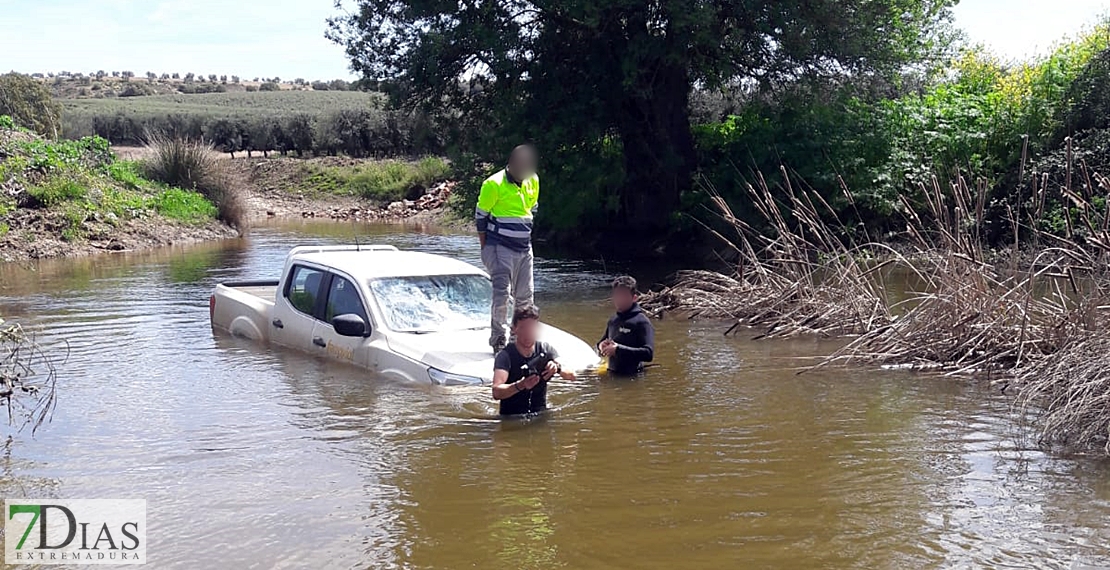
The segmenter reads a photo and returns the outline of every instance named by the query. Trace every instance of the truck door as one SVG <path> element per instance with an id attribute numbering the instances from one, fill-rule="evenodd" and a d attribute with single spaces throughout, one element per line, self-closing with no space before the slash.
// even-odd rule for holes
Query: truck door
<path id="1" fill-rule="evenodd" d="M 294 265 L 290 270 L 290 275 L 276 296 L 271 325 L 271 338 L 273 343 L 313 353 L 321 348 L 313 344 L 313 330 L 317 319 L 313 316 L 322 313 L 327 273 L 323 270 L 303 265 Z"/>
<path id="2" fill-rule="evenodd" d="M 337 334 L 331 322 L 334 317 L 347 314 L 355 314 L 362 318 L 370 327 L 370 332 L 375 330 L 366 308 L 366 304 L 354 282 L 338 274 L 330 274 L 323 314 L 323 320 L 316 320 L 312 335 L 317 354 L 326 352 L 327 356 L 333 359 L 352 363 L 362 367 L 374 368 L 370 354 L 369 345 L 373 337 L 347 337 Z"/>

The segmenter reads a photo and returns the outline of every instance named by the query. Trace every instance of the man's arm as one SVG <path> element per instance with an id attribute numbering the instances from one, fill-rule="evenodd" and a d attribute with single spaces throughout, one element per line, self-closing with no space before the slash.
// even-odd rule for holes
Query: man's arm
<path id="1" fill-rule="evenodd" d="M 523 385 L 524 380 L 512 383 L 507 383 L 508 371 L 501 369 L 495 369 L 492 384 L 492 395 L 495 400 L 503 400 L 511 397 L 525 389 Z"/>
<path id="2" fill-rule="evenodd" d="M 492 210 L 495 206 L 498 200 L 497 184 L 490 180 L 488 180 L 482 184 L 475 212 L 475 221 L 481 247 L 485 247 L 486 233 Z"/>
<path id="3" fill-rule="evenodd" d="M 553 361 L 557 368 L 557 373 L 562 379 L 570 381 L 576 381 L 576 375 L 573 371 L 567 370 L 563 368 L 562 364 L 557 361 Z"/>
<path id="4" fill-rule="evenodd" d="M 632 347 L 618 344 L 616 348 L 617 353 L 623 358 L 633 359 L 640 362 L 652 362 L 654 355 L 654 330 L 650 322 L 646 321 L 646 316 L 645 320 L 637 323 L 638 334 L 640 346 Z"/>
<path id="5" fill-rule="evenodd" d="M 530 210 L 533 215 L 537 213 L 539 205 L 539 175 L 535 175 L 536 180 L 536 184 L 535 201 L 531 207 Z"/>
<path id="6" fill-rule="evenodd" d="M 548 344 L 547 349 L 550 358 L 545 373 L 545 379 L 549 379 L 557 375 L 565 380 L 572 381 L 576 380 L 576 374 L 572 371 L 563 369 L 562 365 L 558 361 L 559 356 L 556 350 Z"/>
<path id="7" fill-rule="evenodd" d="M 605 341 L 609 339 L 609 327 L 607 323 L 605 331 L 603 335 L 599 341 L 595 344 L 595 348 L 599 353 L 601 350 L 601 346 Z"/>

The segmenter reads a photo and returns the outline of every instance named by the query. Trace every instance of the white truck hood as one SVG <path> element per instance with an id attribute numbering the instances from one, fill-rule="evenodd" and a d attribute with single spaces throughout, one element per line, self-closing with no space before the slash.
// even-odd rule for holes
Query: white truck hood
<path id="1" fill-rule="evenodd" d="M 388 343 L 391 350 L 436 369 L 453 374 L 479 378 L 487 385 L 492 382 L 493 356 L 489 344 L 490 332 L 488 328 L 471 330 L 436 332 L 420 334 L 391 332 L 388 336 Z M 551 326 L 541 324 L 540 339 L 552 345 L 559 354 L 559 361 L 568 369 L 580 371 L 595 367 L 600 362 L 592 347 L 577 337 Z"/>

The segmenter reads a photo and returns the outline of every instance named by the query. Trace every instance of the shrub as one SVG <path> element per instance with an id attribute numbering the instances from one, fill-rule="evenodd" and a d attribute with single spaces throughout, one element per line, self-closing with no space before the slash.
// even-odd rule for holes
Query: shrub
<path id="1" fill-rule="evenodd" d="M 150 136 L 147 145 L 149 157 L 144 162 L 145 173 L 150 178 L 174 187 L 197 191 L 215 205 L 220 219 L 244 233 L 248 226 L 248 216 L 243 187 L 235 177 L 220 163 L 220 159 L 212 147 L 201 142 L 180 138 L 174 138 L 156 134 Z"/>
<path id="2" fill-rule="evenodd" d="M 0 115 L 7 115 L 13 118 L 14 122 L 45 136 L 56 138 L 61 132 L 61 106 L 53 100 L 49 91 L 43 83 L 28 76 L 13 72 L 0 76 Z"/>
<path id="3" fill-rule="evenodd" d="M 259 87 L 259 91 L 280 91 L 280 84 L 273 82 L 263 82 Z"/>

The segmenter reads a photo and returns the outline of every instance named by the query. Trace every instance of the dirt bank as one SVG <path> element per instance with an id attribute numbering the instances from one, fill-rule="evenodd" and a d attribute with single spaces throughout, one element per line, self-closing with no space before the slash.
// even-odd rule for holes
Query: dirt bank
<path id="1" fill-rule="evenodd" d="M 304 183 L 305 165 L 333 167 L 353 167 L 366 160 L 343 157 L 322 157 L 307 159 L 299 159 L 284 157 L 258 158 L 240 158 L 223 162 L 244 182 L 248 192 L 247 204 L 253 218 L 285 218 L 292 217 L 374 222 L 400 222 L 449 223 L 450 215 L 446 205 L 457 185 L 454 181 L 442 181 L 425 188 L 415 188 L 415 199 L 382 203 L 355 196 L 310 191 Z"/>
<path id="2" fill-rule="evenodd" d="M 236 237 L 238 233 L 228 226 L 214 222 L 202 225 L 176 223 L 160 218 L 132 219 L 124 222 L 90 219 L 80 225 L 86 236 L 79 240 L 68 241 L 60 237 L 57 228 L 69 223 L 48 212 L 33 210 L 19 210 L 8 215 L 10 228 L 0 239 L 0 262 L 8 262 L 60 257 L 78 257 L 102 253 L 116 253 Z"/>

